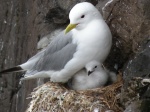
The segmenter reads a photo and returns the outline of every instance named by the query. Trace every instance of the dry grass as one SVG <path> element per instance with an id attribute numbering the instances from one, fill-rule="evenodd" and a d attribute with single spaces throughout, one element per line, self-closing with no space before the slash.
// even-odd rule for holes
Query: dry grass
<path id="1" fill-rule="evenodd" d="M 121 89 L 122 83 L 122 78 L 120 74 L 118 80 L 118 81 L 112 85 L 101 88 L 87 90 L 81 91 L 76 91 L 67 89 L 63 84 L 57 83 L 48 82 L 45 84 L 35 89 L 34 90 L 31 95 L 32 99 L 26 112 L 92 112 L 95 110 L 99 110 L 100 112 L 104 112 L 107 110 L 112 110 L 115 112 L 120 112 L 123 110 L 118 106 L 119 102 L 119 97 Z"/>

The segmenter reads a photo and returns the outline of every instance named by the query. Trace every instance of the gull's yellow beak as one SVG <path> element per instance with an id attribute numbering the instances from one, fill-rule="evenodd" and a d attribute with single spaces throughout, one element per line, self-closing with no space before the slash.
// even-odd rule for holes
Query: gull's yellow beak
<path id="1" fill-rule="evenodd" d="M 70 24 L 66 27 L 65 31 L 65 35 L 66 34 L 76 27 L 78 25 L 76 24 Z"/>

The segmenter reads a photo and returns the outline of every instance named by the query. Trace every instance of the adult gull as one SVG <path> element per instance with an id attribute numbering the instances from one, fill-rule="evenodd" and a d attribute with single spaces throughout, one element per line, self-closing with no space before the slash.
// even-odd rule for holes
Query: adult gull
<path id="1" fill-rule="evenodd" d="M 99 11 L 90 3 L 86 2 L 82 2 L 75 5 L 71 10 L 69 14 L 70 23 L 67 27 L 67 28 L 51 41 L 47 48 L 38 53 L 27 61 L 27 62 L 17 66 L 0 72 L 1 73 L 3 73 L 15 71 L 26 71 L 26 72 L 23 79 L 25 80 L 28 79 L 44 77 L 50 77 L 50 80 L 54 82 L 66 82 L 77 72 L 84 68 L 85 65 L 89 62 L 93 60 L 103 63 L 109 53 L 111 47 L 112 41 L 112 37 L 109 28 L 103 19 Z"/>

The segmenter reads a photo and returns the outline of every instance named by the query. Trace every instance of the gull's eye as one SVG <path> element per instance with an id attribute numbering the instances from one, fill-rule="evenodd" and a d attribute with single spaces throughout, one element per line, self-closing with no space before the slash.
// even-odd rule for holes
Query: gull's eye
<path id="1" fill-rule="evenodd" d="M 94 67 L 97 68 L 97 66 Z"/>
<path id="2" fill-rule="evenodd" d="M 86 15 L 82 15 L 81 18 L 84 18 L 85 16 Z"/>

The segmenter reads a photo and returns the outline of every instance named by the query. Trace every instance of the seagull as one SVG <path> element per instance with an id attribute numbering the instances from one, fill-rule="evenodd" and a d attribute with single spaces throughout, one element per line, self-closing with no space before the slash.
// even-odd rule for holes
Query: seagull
<path id="1" fill-rule="evenodd" d="M 108 73 L 102 66 L 103 65 L 96 61 L 92 61 L 88 63 L 87 63 L 85 67 L 85 69 L 83 69 L 75 74 L 68 82 L 68 85 L 71 89 L 76 90 L 83 90 L 96 88 L 105 86 L 107 83 L 109 78 L 109 74 Z"/>
<path id="2" fill-rule="evenodd" d="M 32 57 L 26 62 L 22 64 L 12 68 L 1 71 L 0 73 L 17 72 L 24 71 L 26 72 L 23 79 L 21 80 L 25 80 L 37 78 L 45 78 L 50 77 L 50 80 L 54 82 L 61 82 L 65 83 L 66 82 L 77 72 L 83 69 L 86 64 L 93 60 L 103 63 L 110 51 L 112 43 L 112 36 L 109 28 L 102 17 L 99 11 L 90 3 L 86 2 L 82 2 L 75 5 L 71 10 L 69 14 L 70 23 L 66 28 L 66 29 L 61 32 L 56 36 L 46 48 Z"/>

